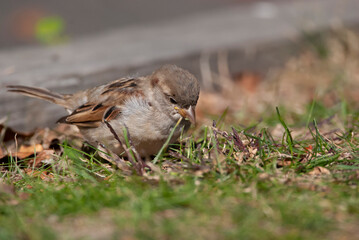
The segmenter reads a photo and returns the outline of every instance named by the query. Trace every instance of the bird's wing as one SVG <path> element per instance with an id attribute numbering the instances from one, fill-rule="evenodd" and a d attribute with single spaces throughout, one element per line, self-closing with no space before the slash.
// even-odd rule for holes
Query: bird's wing
<path id="1" fill-rule="evenodd" d="M 70 115 L 60 118 L 57 122 L 71 124 L 81 127 L 87 127 L 91 128 L 100 126 L 101 122 L 106 121 L 110 121 L 112 120 L 121 114 L 121 109 L 124 104 L 129 98 L 134 97 L 139 97 L 143 96 L 143 92 L 139 87 L 139 83 L 140 79 L 132 78 L 123 78 L 112 82 L 104 86 L 91 89 L 87 91 L 88 99 L 95 99 L 89 101 L 75 109 Z"/>

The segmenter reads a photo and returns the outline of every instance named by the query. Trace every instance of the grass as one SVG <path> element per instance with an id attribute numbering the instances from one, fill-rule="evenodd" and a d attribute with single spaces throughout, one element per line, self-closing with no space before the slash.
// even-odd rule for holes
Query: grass
<path id="1" fill-rule="evenodd" d="M 76 138 L 63 141 L 56 147 L 61 150 L 53 156 L 53 161 L 36 166 L 27 164 L 32 157 L 18 161 L 11 157 L 1 165 L 0 200 L 0 239 L 339 239 L 353 239 L 359 236 L 356 226 L 359 222 L 359 193 L 358 189 L 359 173 L 359 118 L 358 105 L 353 101 L 349 101 L 344 94 L 336 94 L 334 103 L 328 105 L 325 95 L 318 94 L 311 101 L 307 101 L 303 111 L 299 111 L 286 102 L 283 106 L 266 108 L 261 121 L 254 117 L 246 121 L 247 125 L 231 116 L 227 110 L 211 124 L 205 124 L 184 135 L 178 144 L 170 145 L 167 152 L 161 152 L 148 165 L 153 171 L 145 171 L 141 177 L 131 166 L 131 162 L 126 163 L 132 172 L 124 171 L 100 159 L 96 151 L 80 150 Z M 335 87 L 335 91 L 344 92 L 341 88 Z M 319 57 L 320 64 L 326 61 Z"/>
<path id="2" fill-rule="evenodd" d="M 158 169 L 142 177 L 134 175 L 125 177 L 120 170 L 110 170 L 97 160 L 95 154 L 89 154 L 73 148 L 67 142 L 63 146 L 64 152 L 56 164 L 43 166 L 39 171 L 52 172 L 51 178 L 41 178 L 40 174 L 26 174 L 13 163 L 3 177 L 3 182 L 14 184 L 16 191 L 11 193 L 1 192 L 0 219 L 0 239 L 34 239 L 101 238 L 180 239 L 313 239 L 329 237 L 337 231 L 341 231 L 346 222 L 357 223 L 359 212 L 359 194 L 357 186 L 359 165 L 358 124 L 353 126 L 345 132 L 334 133 L 336 140 L 331 140 L 322 134 L 316 121 L 307 131 L 311 133 L 307 139 L 294 138 L 278 108 L 277 110 L 278 123 L 284 128 L 284 136 L 276 141 L 268 129 L 245 129 L 235 126 L 227 131 L 214 127 L 204 126 L 193 133 L 193 136 L 184 140 L 179 144 L 170 146 L 170 154 L 164 155 L 157 164 L 167 171 Z M 327 168 L 331 173 L 314 175 L 308 174 L 319 166 Z M 347 121 L 358 123 L 358 114 L 349 112 Z M 63 168 L 59 167 L 58 162 L 63 162 Z M 333 143 L 340 140 L 340 144 Z"/>

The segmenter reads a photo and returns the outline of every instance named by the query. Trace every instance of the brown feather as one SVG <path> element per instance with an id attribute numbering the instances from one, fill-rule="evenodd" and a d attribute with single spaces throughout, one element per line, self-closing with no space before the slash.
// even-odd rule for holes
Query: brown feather
<path id="1" fill-rule="evenodd" d="M 78 127 L 87 128 L 96 128 L 100 126 L 101 122 L 83 122 L 74 124 L 75 125 Z"/>
<path id="2" fill-rule="evenodd" d="M 93 103 L 89 102 L 82 105 L 75 109 L 71 114 L 60 119 L 57 121 L 63 123 L 72 124 L 81 127 L 98 127 L 102 121 L 110 121 L 114 119 L 121 114 L 121 110 L 115 106 L 120 106 L 124 102 L 130 97 L 138 96 L 143 96 L 143 93 L 137 88 L 139 79 L 127 78 L 123 78 L 107 84 L 101 92 L 93 92 L 94 96 L 103 101 L 99 103 Z"/>
<path id="3" fill-rule="evenodd" d="M 121 114 L 121 110 L 118 108 L 114 106 L 113 106 L 109 108 L 108 108 L 104 114 L 103 117 L 103 121 L 107 121 L 108 122 L 114 119 L 120 114 Z"/>
<path id="4" fill-rule="evenodd" d="M 37 98 L 45 100 L 62 106 L 66 108 L 70 108 L 66 101 L 65 96 L 68 97 L 71 95 L 64 95 L 52 92 L 46 89 L 42 88 L 38 88 L 25 86 L 19 85 L 9 85 L 11 86 L 7 86 L 9 92 L 13 92 L 22 94 L 28 96 Z"/>
<path id="5" fill-rule="evenodd" d="M 68 116 L 66 119 L 66 123 L 73 124 L 87 122 L 92 122 L 101 121 L 104 114 L 108 107 L 109 106 L 103 106 L 95 109 L 95 107 L 98 105 L 93 105 L 92 108 L 86 111 L 79 111 L 81 112 L 76 111 Z"/>

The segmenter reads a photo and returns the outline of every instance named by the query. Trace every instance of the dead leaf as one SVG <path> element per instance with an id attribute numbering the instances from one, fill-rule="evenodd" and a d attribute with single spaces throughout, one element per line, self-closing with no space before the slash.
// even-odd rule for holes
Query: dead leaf
<path id="1" fill-rule="evenodd" d="M 305 147 L 305 150 L 308 152 L 312 152 L 313 148 L 312 145 L 307 146 L 309 147 Z"/>
<path id="2" fill-rule="evenodd" d="M 249 158 L 254 158 L 258 150 L 257 148 L 251 147 L 246 148 L 248 149 L 249 154 Z"/>
<path id="3" fill-rule="evenodd" d="M 20 146 L 19 152 L 23 153 L 28 152 L 32 152 L 32 153 L 36 152 L 40 152 L 44 149 L 43 148 L 41 144 L 35 144 L 37 145 L 32 145 L 28 146 L 24 145 Z"/>
<path id="4" fill-rule="evenodd" d="M 13 156 L 20 159 L 24 159 L 29 157 L 33 155 L 37 152 L 41 152 L 43 149 L 42 145 L 41 144 L 38 144 L 29 146 L 24 145 L 20 146 L 20 147 L 19 151 L 14 154 L 11 153 L 7 155 Z"/>
<path id="5" fill-rule="evenodd" d="M 38 167 L 44 160 L 48 160 L 52 159 L 52 157 L 55 152 L 55 151 L 51 149 L 49 150 L 44 150 L 40 152 L 31 160 L 29 161 L 28 165 L 31 167 Z"/>
<path id="6" fill-rule="evenodd" d="M 329 175 L 330 173 L 331 172 L 327 169 L 323 167 L 319 166 L 316 167 L 311 171 L 307 174 L 311 175 L 315 175 L 313 176 L 320 175 Z"/>
<path id="7" fill-rule="evenodd" d="M 245 153 L 243 152 L 236 152 L 234 155 L 234 157 L 239 165 L 243 163 L 244 161 L 244 157 Z"/>
<path id="8" fill-rule="evenodd" d="M 285 159 L 283 160 L 279 160 L 277 161 L 277 165 L 278 167 L 289 166 L 292 164 L 292 160 Z"/>
<path id="9" fill-rule="evenodd" d="M 32 177 L 40 177 L 42 180 L 47 181 L 48 181 L 53 178 L 53 174 L 46 171 L 33 170 L 33 169 L 28 168 L 23 171 L 28 175 Z"/>

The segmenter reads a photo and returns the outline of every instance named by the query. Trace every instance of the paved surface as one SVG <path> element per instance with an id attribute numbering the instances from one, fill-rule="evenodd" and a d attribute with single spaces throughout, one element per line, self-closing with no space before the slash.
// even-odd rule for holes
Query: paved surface
<path id="1" fill-rule="evenodd" d="M 257 3 L 206 11 L 160 23 L 156 22 L 143 25 L 125 27 L 89 37 L 80 38 L 65 45 L 47 48 L 40 47 L 22 48 L 6 51 L 0 51 L 0 89 L 9 84 L 22 84 L 45 87 L 64 93 L 100 84 L 124 75 L 137 73 L 139 74 L 148 73 L 163 62 L 175 63 L 188 69 L 199 76 L 199 59 L 203 52 L 214 53 L 221 49 L 240 49 L 239 53 L 234 51 L 233 58 L 245 63 L 249 60 L 245 52 L 252 52 L 262 46 L 275 42 L 292 41 L 302 34 L 303 30 L 318 30 L 342 23 L 348 25 L 359 23 L 359 0 L 307 0 L 303 1 L 264 3 Z M 10 125 L 30 129 L 36 126 L 45 126 L 52 122 L 65 113 L 60 111 L 58 107 L 40 101 L 0 92 L 0 116 L 11 116 Z M 268 58 L 267 62 L 276 62 L 276 58 Z M 257 60 L 265 59 L 263 54 Z M 275 53 L 282 50 L 282 46 Z"/>
<path id="2" fill-rule="evenodd" d="M 253 2 L 255 0 L 152 0 L 71 0 L 66 1 L 52 0 L 2 0 L 0 4 L 0 49 L 23 45 L 33 45 L 38 43 L 31 33 L 37 18 L 49 16 L 60 16 L 64 21 L 66 25 L 66 33 L 72 40 L 85 35 L 98 33 L 108 30 L 131 26 L 145 25 L 156 22 L 166 21 L 180 17 L 184 17 L 199 13 L 231 6 Z"/>

